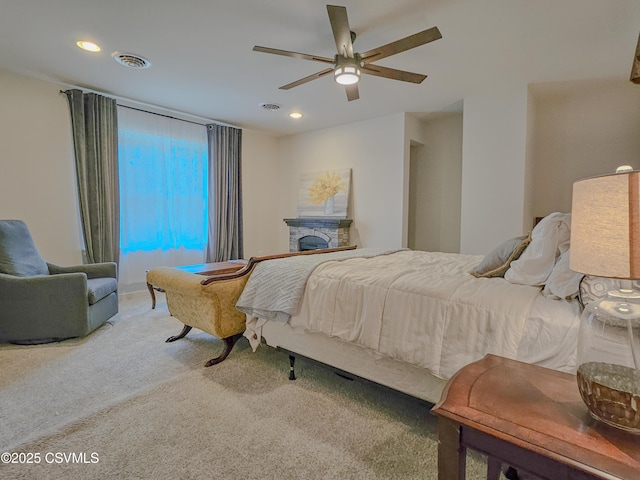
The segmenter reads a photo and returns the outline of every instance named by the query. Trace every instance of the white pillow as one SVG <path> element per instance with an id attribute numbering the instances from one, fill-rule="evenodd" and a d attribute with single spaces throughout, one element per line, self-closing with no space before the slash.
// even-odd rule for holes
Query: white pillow
<path id="1" fill-rule="evenodd" d="M 570 249 L 568 247 L 561 255 L 554 267 L 541 294 L 551 298 L 562 299 L 570 299 L 578 296 L 579 289 L 583 274 L 574 271 L 569 268 Z"/>
<path id="2" fill-rule="evenodd" d="M 543 286 L 549 277 L 560 254 L 559 246 L 568 247 L 570 232 L 570 222 L 571 214 L 556 212 L 547 216 L 538 223 L 532 232 L 532 240 L 519 259 L 511 263 L 509 270 L 505 274 L 504 278 L 511 283 L 536 286 Z"/>

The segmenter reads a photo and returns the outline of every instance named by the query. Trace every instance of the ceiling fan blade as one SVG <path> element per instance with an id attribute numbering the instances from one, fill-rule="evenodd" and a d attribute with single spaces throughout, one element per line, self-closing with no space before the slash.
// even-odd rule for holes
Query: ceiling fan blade
<path id="1" fill-rule="evenodd" d="M 345 87 L 346 92 L 348 101 L 351 101 L 359 99 L 359 92 L 357 84 L 353 84 Z"/>
<path id="2" fill-rule="evenodd" d="M 307 60 L 316 61 L 334 64 L 334 59 L 329 58 L 325 57 L 294 52 L 276 49 L 268 47 L 254 46 L 252 50 L 258 52 L 274 54 Z"/>
<path id="3" fill-rule="evenodd" d="M 311 81 L 333 72 L 333 68 L 329 68 L 331 69 L 326 69 L 309 76 L 303 78 L 296 81 L 283 86 L 279 87 L 280 89 L 287 90 Z"/>
<path id="4" fill-rule="evenodd" d="M 345 7 L 339 6 L 327 5 L 327 9 L 338 54 L 346 57 L 353 58 L 353 46 L 351 38 L 351 33 L 348 21 L 347 12 Z"/>
<path id="5" fill-rule="evenodd" d="M 442 38 L 442 35 L 437 27 L 433 27 L 423 31 L 377 48 L 360 54 L 365 63 L 372 62 L 425 44 Z"/>
<path id="6" fill-rule="evenodd" d="M 419 84 L 428 76 L 411 72 L 384 67 L 372 64 L 368 64 L 361 68 L 362 73 L 386 78 L 408 82 Z"/>

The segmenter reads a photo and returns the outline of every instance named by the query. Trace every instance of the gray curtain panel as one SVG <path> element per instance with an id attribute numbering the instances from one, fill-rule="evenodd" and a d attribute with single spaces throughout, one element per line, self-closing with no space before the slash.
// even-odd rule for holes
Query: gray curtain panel
<path id="1" fill-rule="evenodd" d="M 208 242 L 206 258 L 207 263 L 243 258 L 242 205 L 241 174 L 241 160 L 242 130 L 237 128 L 214 124 L 208 124 L 207 128 L 209 155 L 209 207 Z"/>
<path id="2" fill-rule="evenodd" d="M 640 84 L 640 34 L 638 40 L 638 41 L 632 65 L 632 69 L 630 79 L 630 81 L 636 84 Z"/>
<path id="3" fill-rule="evenodd" d="M 85 93 L 76 89 L 64 91 L 69 103 L 73 137 L 81 218 L 86 251 L 86 259 L 88 263 L 111 262 L 118 262 L 120 251 L 120 220 L 118 158 L 118 136 L 116 100 L 93 93 Z"/>

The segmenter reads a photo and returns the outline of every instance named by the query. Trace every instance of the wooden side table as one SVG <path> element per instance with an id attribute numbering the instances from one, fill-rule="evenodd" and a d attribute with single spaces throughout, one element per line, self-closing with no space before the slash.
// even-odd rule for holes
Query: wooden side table
<path id="1" fill-rule="evenodd" d="M 579 394 L 575 376 L 568 374 L 488 354 L 484 359 L 464 367 L 447 383 L 440 402 L 431 410 L 438 418 L 438 480 L 461 480 L 465 479 L 466 449 L 470 448 L 488 454 L 488 479 L 499 479 L 501 462 L 520 470 L 548 480 L 584 480 L 588 479 L 627 480 L 640 480 L 640 437 L 598 422 L 591 417 Z"/>

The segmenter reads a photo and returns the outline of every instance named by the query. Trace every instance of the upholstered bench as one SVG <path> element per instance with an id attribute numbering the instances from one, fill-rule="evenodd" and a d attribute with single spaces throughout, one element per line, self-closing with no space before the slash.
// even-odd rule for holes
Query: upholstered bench
<path id="1" fill-rule="evenodd" d="M 256 264 L 263 261 L 298 255 L 316 254 L 355 249 L 356 245 L 338 248 L 289 253 L 269 256 L 253 257 L 247 263 L 235 272 L 206 276 L 174 267 L 158 267 L 150 269 L 147 273 L 146 278 L 149 290 L 154 299 L 153 289 L 159 289 L 165 292 L 169 313 L 184 324 L 183 330 L 178 335 L 167 338 L 166 342 L 172 342 L 182 338 L 194 327 L 224 340 L 226 346 L 222 354 L 206 362 L 207 367 L 222 362 L 229 354 L 237 341 L 245 330 L 246 322 L 245 314 L 234 308 Z"/>
<path id="2" fill-rule="evenodd" d="M 178 335 L 170 337 L 165 341 L 170 342 L 183 338 L 194 327 L 219 338 L 225 340 L 225 350 L 221 355 L 208 361 L 205 366 L 215 365 L 226 358 L 245 329 L 245 315 L 234 307 L 249 277 L 250 270 L 247 265 L 236 272 L 208 277 L 171 267 L 156 267 L 147 272 L 147 282 L 150 288 L 160 289 L 165 292 L 169 313 L 184 324 L 183 330 Z"/>

